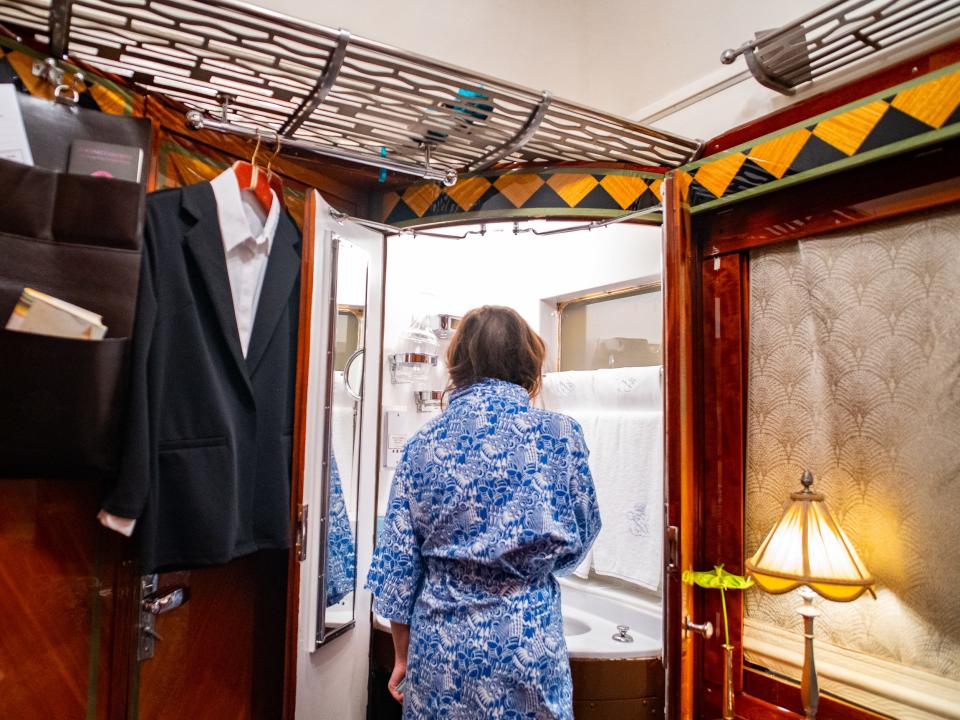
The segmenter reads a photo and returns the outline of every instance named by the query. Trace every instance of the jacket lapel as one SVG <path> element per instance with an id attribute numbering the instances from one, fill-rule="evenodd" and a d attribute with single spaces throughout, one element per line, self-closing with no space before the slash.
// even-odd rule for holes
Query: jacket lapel
<path id="1" fill-rule="evenodd" d="M 194 224 L 185 232 L 185 241 L 196 262 L 211 300 L 222 334 L 235 366 L 251 394 L 253 390 L 242 353 L 221 235 L 217 217 L 216 202 L 209 182 L 203 182 L 182 188 L 182 208 L 191 216 Z"/>
<path id="2" fill-rule="evenodd" d="M 290 295 L 299 275 L 301 260 L 298 250 L 300 235 L 296 227 L 286 213 L 281 214 L 269 258 L 257 308 L 246 360 L 246 365 L 252 377 L 262 359 L 282 315 L 290 300 Z"/>

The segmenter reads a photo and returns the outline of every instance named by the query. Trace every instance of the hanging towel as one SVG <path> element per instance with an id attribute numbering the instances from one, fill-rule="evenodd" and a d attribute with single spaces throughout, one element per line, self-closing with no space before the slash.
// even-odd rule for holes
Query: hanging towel
<path id="1" fill-rule="evenodd" d="M 604 526 L 592 549 L 593 568 L 596 573 L 616 577 L 654 591 L 659 590 L 662 573 L 663 472 L 662 455 L 662 415 L 659 411 L 587 413 L 581 417 L 581 424 L 591 429 L 585 435 L 590 454 L 590 466 L 593 474 Z"/>
<path id="2" fill-rule="evenodd" d="M 661 365 L 645 367 L 633 367 L 597 370 L 590 373 L 594 379 L 594 401 L 591 409 L 606 412 L 620 410 L 632 412 L 641 411 L 651 411 L 662 412 L 662 405 L 660 383 Z"/>
<path id="3" fill-rule="evenodd" d="M 553 373 L 544 378 L 542 396 L 544 407 L 573 416 L 581 425 L 590 454 L 590 467 L 593 475 L 604 526 L 590 553 L 575 574 L 585 578 L 591 568 L 597 573 L 616 577 L 654 591 L 659 590 L 662 573 L 663 496 L 662 415 L 659 366 Z"/>
<path id="4" fill-rule="evenodd" d="M 541 399 L 546 409 L 571 415 L 578 410 L 598 410 L 595 382 L 595 377 L 598 371 L 566 371 L 546 374 L 543 379 L 541 391 Z"/>

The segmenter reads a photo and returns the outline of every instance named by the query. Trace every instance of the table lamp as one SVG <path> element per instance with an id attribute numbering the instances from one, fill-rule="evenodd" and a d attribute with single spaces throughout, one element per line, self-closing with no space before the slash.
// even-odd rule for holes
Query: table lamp
<path id="1" fill-rule="evenodd" d="M 814 592 L 829 600 L 844 602 L 852 601 L 867 591 L 874 595 L 874 581 L 846 536 L 827 510 L 824 495 L 812 491 L 814 477 L 807 469 L 801 477 L 802 490 L 791 494 L 791 502 L 753 556 L 746 563 L 747 572 L 763 590 L 772 594 L 782 594 L 799 587 L 804 603 L 797 611 L 803 617 L 805 645 L 801 692 L 807 720 L 813 720 L 817 713 L 819 693 L 814 662 L 813 633 L 814 618 L 821 613 L 813 604 Z"/>

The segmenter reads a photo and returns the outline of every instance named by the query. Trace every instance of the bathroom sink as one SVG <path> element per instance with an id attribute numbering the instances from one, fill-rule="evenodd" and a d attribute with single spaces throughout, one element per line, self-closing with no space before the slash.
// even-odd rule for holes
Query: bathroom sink
<path id="1" fill-rule="evenodd" d="M 589 632 L 590 628 L 589 624 L 577 618 L 569 617 L 563 617 L 564 635 L 568 637 L 576 636 L 585 634 Z"/>

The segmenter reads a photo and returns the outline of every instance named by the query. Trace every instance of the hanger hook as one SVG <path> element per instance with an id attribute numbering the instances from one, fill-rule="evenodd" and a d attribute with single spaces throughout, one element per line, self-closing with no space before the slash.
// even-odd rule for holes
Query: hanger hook
<path id="1" fill-rule="evenodd" d="M 261 146 L 262 138 L 261 132 L 260 128 L 256 128 L 256 144 L 250 161 L 252 166 L 256 166 L 256 162 L 259 151 Z"/>
<path id="2" fill-rule="evenodd" d="M 272 164 L 279 155 L 282 148 L 282 140 L 280 135 L 276 132 L 275 137 L 275 149 L 268 161 L 266 169 L 268 179 L 272 177 Z"/>

